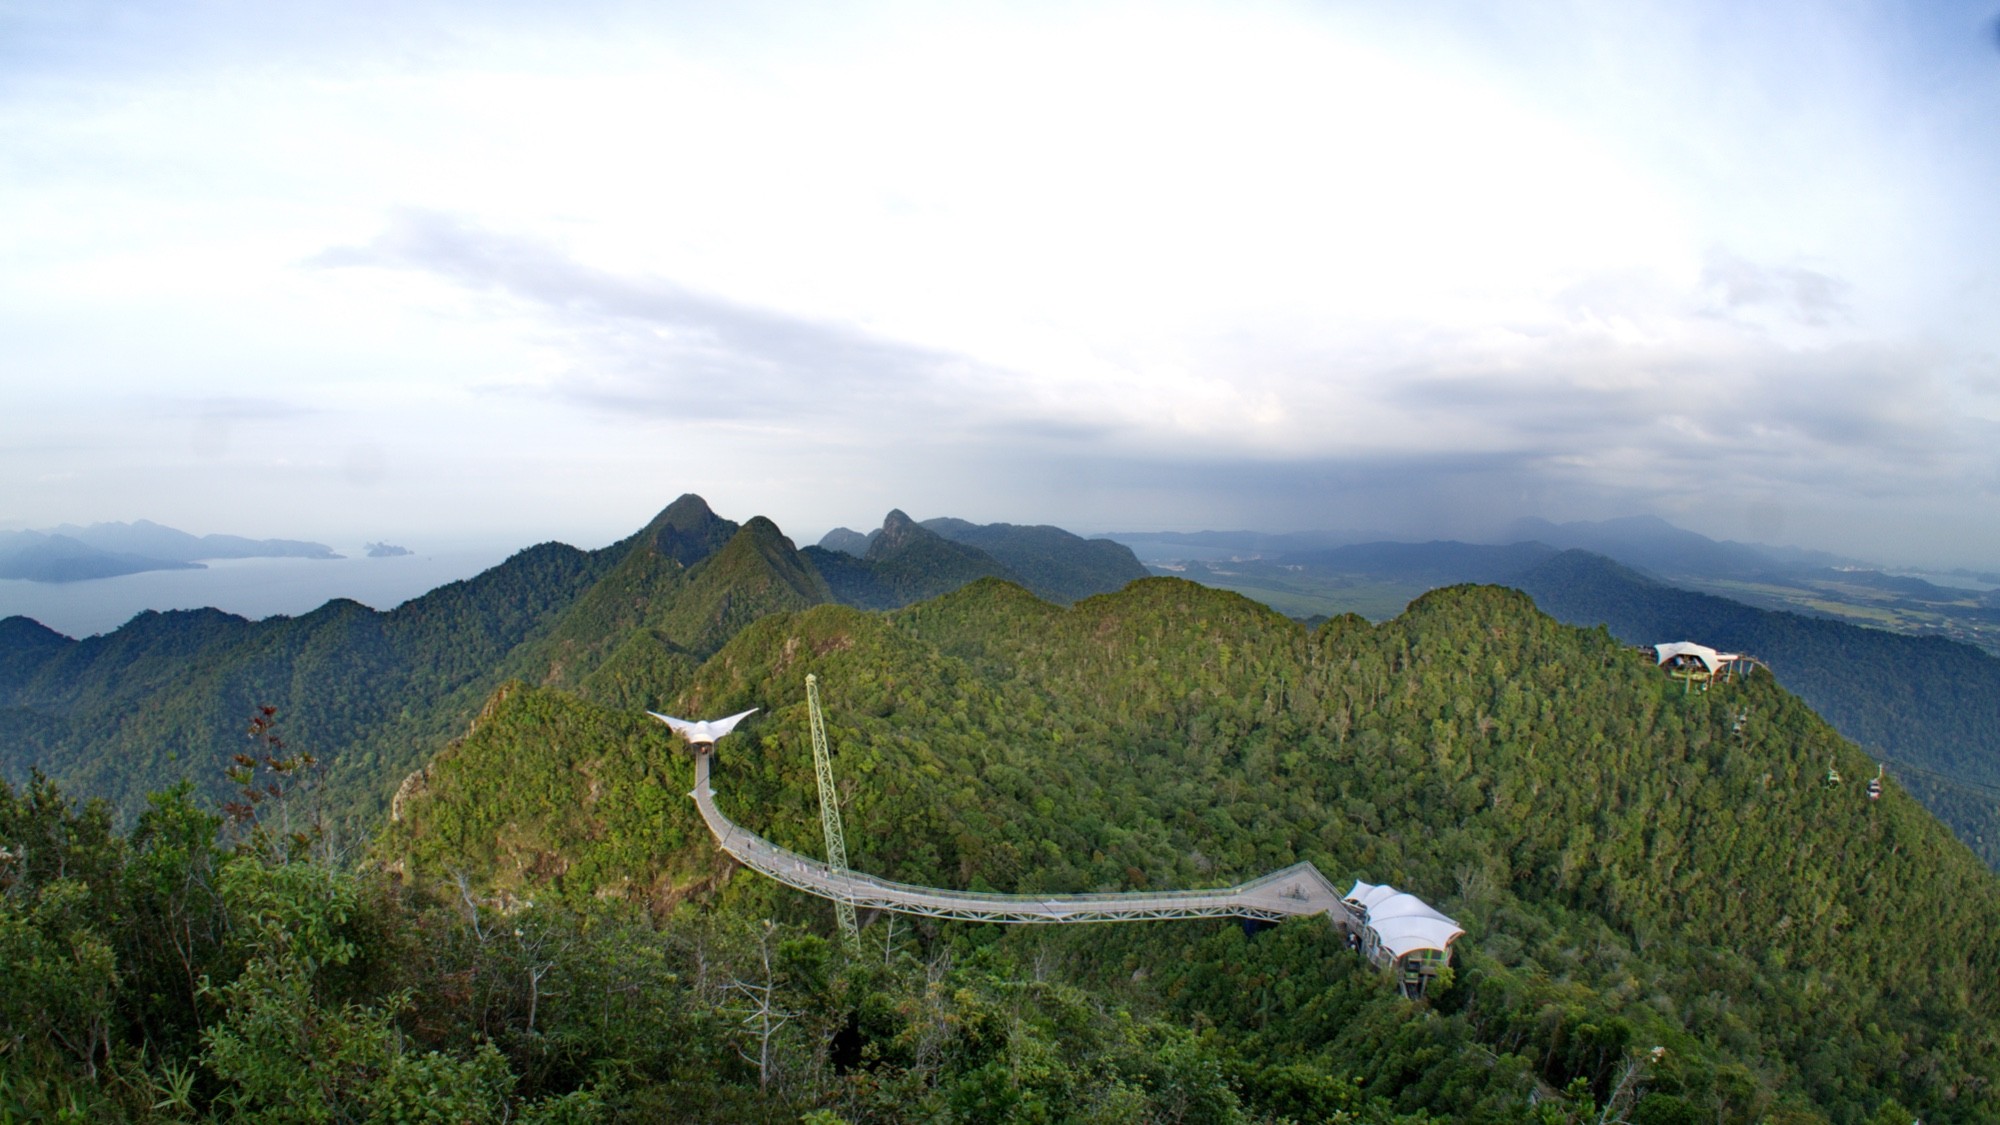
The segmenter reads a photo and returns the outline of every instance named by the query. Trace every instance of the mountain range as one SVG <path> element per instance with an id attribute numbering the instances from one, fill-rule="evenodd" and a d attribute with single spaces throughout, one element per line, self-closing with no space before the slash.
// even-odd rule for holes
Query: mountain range
<path id="1" fill-rule="evenodd" d="M 1043 598 L 1063 605 L 1094 594 L 1112 591 L 1149 573 L 1129 548 L 1108 539 L 1085 539 L 1053 526 L 979 525 L 950 517 L 915 522 L 899 510 L 892 510 L 880 528 L 865 534 L 837 527 L 804 553 L 835 588 L 840 601 L 868 608 L 888 609 L 941 594 L 982 577 L 997 577 L 1018 583 Z"/>
<path id="2" fill-rule="evenodd" d="M 384 809 L 399 779 L 475 715 L 490 692 L 510 677 L 635 706 L 653 705 L 740 628 L 764 615 L 836 600 L 872 609 L 904 605 L 986 576 L 1028 582 L 981 547 L 950 540 L 892 511 L 865 559 L 793 545 L 770 520 L 727 521 L 691 494 L 681 497 L 631 537 L 592 552 L 550 543 L 524 550 L 491 570 L 382 612 L 339 598 L 302 617 L 250 621 L 214 610 L 146 612 L 114 632 L 76 642 L 21 616 L 0 621 L 0 776 L 20 780 L 32 766 L 78 791 L 104 796 L 135 812 L 149 791 L 187 775 L 218 797 L 225 789 L 217 767 L 240 749 L 242 723 L 261 705 L 278 706 L 296 743 L 313 748 L 327 764 L 328 784 L 360 824 Z M 1046 596 L 1068 599 L 1113 589 L 1146 572 L 1127 549 L 1047 528 L 978 527 L 953 521 L 1029 571 Z"/>
<path id="3" fill-rule="evenodd" d="M 136 807 L 145 792 L 186 774 L 221 792 L 213 762 L 235 752 L 241 721 L 258 705 L 279 706 L 301 744 L 316 747 L 328 761 L 329 783 L 362 824 L 385 808 L 398 780 L 479 711 L 489 693 L 510 677 L 642 710 L 681 686 L 723 642 L 760 617 L 831 601 L 881 611 L 938 596 L 984 577 L 1012 581 L 1056 605 L 1117 589 L 1147 572 L 1128 548 L 1107 540 L 1086 540 L 1059 529 L 936 519 L 920 523 L 895 510 L 869 535 L 839 529 L 799 551 L 766 519 L 738 525 L 686 495 L 631 537 L 591 553 L 549 543 L 383 614 L 341 599 L 303 616 L 252 622 L 210 610 L 143 614 L 118 631 L 77 643 L 19 617 L 0 622 L 0 776 L 22 778 L 31 764 L 68 785 Z M 1633 646 L 1686 638 L 1753 654 L 1848 737 L 1872 750 L 1985 861 L 2000 868 L 2000 660 L 1969 646 L 1749 605 L 1677 587 L 1595 554 L 1540 544 L 1364 543 L 1325 548 L 1308 536 L 1254 564 L 1279 574 L 1386 580 L 1407 591 L 1470 582 L 1515 585 L 1560 621 L 1608 628 Z M 1652 520 L 1569 528 L 1562 537 L 1617 543 L 1629 558 L 1664 543 L 1656 555 L 1743 565 L 1760 549 L 1706 541 Z M 1206 564 L 1190 564 L 1189 576 L 1227 586 Z"/>
<path id="4" fill-rule="evenodd" d="M 1827 552 L 1734 541 L 1718 541 L 1676 526 L 1656 516 L 1633 516 L 1600 521 L 1553 522 L 1533 517 L 1512 522 L 1497 543 L 1538 542 L 1561 549 L 1582 549 L 1649 571 L 1670 574 L 1753 577 L 1806 568 L 1863 567 L 1869 564 Z"/>
<path id="5" fill-rule="evenodd" d="M 0 1006 L 19 1046 L 0 1056 L 10 1098 L 41 1106 L 52 1074 L 116 1101 L 105 1058 L 161 1057 L 201 1079 L 196 1096 L 245 1111 L 409 1093 L 411 1104 L 506 1106 L 518 1120 L 1137 1120 L 1437 1122 L 1973 1122 L 2000 1112 L 2000 1004 L 2000 881 L 1924 805 L 1901 769 L 1870 799 L 1871 758 L 1807 707 L 1806 691 L 1844 693 L 1849 722 L 1979 793 L 1992 659 L 1966 646 L 1755 609 L 1669 586 L 1600 556 L 1542 545 L 1313 545 L 1284 566 L 1443 583 L 1379 625 L 1349 613 L 1308 625 L 1236 594 L 1173 578 L 1119 579 L 1128 558 L 1054 530 L 887 517 L 879 531 L 800 550 L 767 518 L 732 521 L 685 495 L 628 538 L 593 552 L 549 543 L 385 613 L 337 600 L 306 616 L 252 622 L 213 611 L 144 614 L 113 633 L 76 642 L 19 617 L 0 622 L 0 952 L 36 973 L 0 975 Z M 1449 913 L 1467 931 L 1435 989 L 1413 1003 L 1311 918 L 1263 932 L 1218 920 L 1019 929 L 874 917 L 858 954 L 837 954 L 827 905 L 731 866 L 686 800 L 692 763 L 647 709 L 697 718 L 761 709 L 723 745 L 714 784 L 731 817 L 783 846 L 816 855 L 822 839 L 803 690 L 817 675 L 854 867 L 925 886 L 1028 893 L 1213 888 L 1305 860 L 1338 878 L 1394 883 Z M 253 801 L 273 742 L 320 759 L 305 790 L 326 811 L 327 838 L 240 836 L 236 856 L 204 859 L 199 801 Z M 1666 675 L 1637 643 L 1689 637 L 1755 653 L 1765 667 L 1702 692 Z M 309 846 L 364 860 L 357 869 L 307 861 Z M 56 787 L 117 802 L 71 811 Z M 132 1106 L 175 1104 L 144 1086 Z"/>
<path id="6" fill-rule="evenodd" d="M 1886 571 L 1877 564 L 1795 547 L 1713 540 L 1653 516 L 1559 523 L 1536 519 L 1517 520 L 1496 542 L 1459 544 L 1467 548 L 1495 546 L 1530 552 L 1578 549 L 1607 557 L 1653 579 L 1746 604 L 1912 634 L 1947 637 L 2000 654 L 2000 575 L 1963 570 L 1924 576 Z M 1396 541 L 1357 533 L 1266 534 L 1247 532 L 1119 533 L 1111 537 L 1141 553 L 1156 572 L 1182 574 L 1238 590 L 1300 617 L 1354 610 L 1376 619 L 1390 617 L 1412 598 L 1440 582 L 1425 567 L 1460 575 L 1464 567 L 1433 555 L 1459 548 Z M 1392 563 L 1407 557 L 1417 569 L 1400 570 Z"/>

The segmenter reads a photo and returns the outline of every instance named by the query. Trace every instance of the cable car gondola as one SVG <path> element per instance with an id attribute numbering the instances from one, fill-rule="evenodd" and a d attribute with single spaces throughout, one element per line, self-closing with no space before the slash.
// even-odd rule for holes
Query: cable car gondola
<path id="1" fill-rule="evenodd" d="M 1872 801 L 1880 799 L 1883 789 L 1882 782 L 1884 767 L 1878 762 L 1878 775 L 1869 781 L 1867 789 L 1868 793 L 1868 798 Z"/>

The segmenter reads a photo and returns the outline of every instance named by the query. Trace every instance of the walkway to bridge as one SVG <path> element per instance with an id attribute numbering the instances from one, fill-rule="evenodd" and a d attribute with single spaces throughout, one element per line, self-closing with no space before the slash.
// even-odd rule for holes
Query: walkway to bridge
<path id="1" fill-rule="evenodd" d="M 1060 923 L 1234 917 L 1277 921 L 1289 916 L 1325 913 L 1345 931 L 1360 933 L 1362 916 L 1311 862 L 1301 862 L 1238 886 L 1208 890 L 1044 895 L 987 893 L 949 890 L 898 883 L 851 871 L 836 872 L 824 863 L 779 846 L 731 821 L 718 809 L 710 783 L 712 753 L 696 751 L 696 785 L 691 795 L 719 846 L 742 864 L 793 888 L 856 907 L 934 917 L 1006 923 Z"/>

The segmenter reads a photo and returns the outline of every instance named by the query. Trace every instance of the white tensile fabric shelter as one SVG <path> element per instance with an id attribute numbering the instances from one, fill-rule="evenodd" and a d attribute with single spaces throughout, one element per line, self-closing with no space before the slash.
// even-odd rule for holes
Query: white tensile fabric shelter
<path id="1" fill-rule="evenodd" d="M 1465 932 L 1457 923 L 1414 896 L 1387 885 L 1372 885 L 1357 880 L 1345 899 L 1361 908 L 1363 924 L 1367 928 L 1371 956 L 1378 949 L 1387 953 L 1390 960 L 1399 960 L 1410 953 L 1426 950 L 1447 952 L 1452 941 Z"/>
<path id="2" fill-rule="evenodd" d="M 1728 664 L 1741 659 L 1740 654 L 1719 652 L 1712 648 L 1688 641 L 1654 644 L 1654 648 L 1657 655 L 1657 663 L 1664 665 L 1678 658 L 1690 658 L 1701 663 L 1705 670 L 1712 674 Z"/>

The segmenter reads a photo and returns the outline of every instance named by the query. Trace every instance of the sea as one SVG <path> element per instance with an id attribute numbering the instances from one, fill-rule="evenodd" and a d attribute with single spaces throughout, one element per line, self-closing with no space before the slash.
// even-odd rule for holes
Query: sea
<path id="1" fill-rule="evenodd" d="M 211 560 L 202 569 L 158 571 L 64 583 L 0 580 L 0 618 L 22 614 L 75 639 L 110 632 L 141 612 L 212 607 L 250 619 L 302 615 L 336 598 L 347 598 L 384 611 L 440 586 L 473 576 L 503 561 L 514 549 L 495 547 L 462 547 L 372 559 L 362 549 L 340 549 L 347 557 L 327 560 L 288 558 Z"/>

